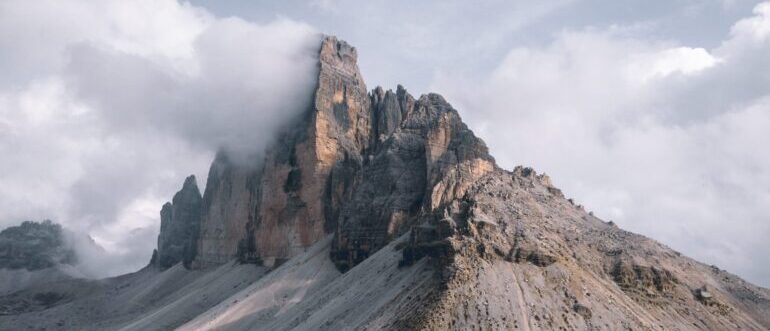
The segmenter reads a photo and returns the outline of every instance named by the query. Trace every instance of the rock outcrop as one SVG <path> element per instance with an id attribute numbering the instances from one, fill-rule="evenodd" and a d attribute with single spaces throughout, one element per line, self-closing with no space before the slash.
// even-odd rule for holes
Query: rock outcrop
<path id="1" fill-rule="evenodd" d="M 53 267 L 60 264 L 74 265 L 77 261 L 75 250 L 66 242 L 63 229 L 60 225 L 47 220 L 41 222 L 25 221 L 20 225 L 7 228 L 0 232 L 0 269 L 17 269 L 36 270 Z"/>
<path id="2" fill-rule="evenodd" d="M 423 305 L 423 310 L 411 323 L 418 329 L 455 329 L 594 330 L 730 330 L 734 329 L 767 330 L 770 325 L 770 291 L 749 284 L 735 276 L 694 261 L 648 238 L 624 231 L 595 217 L 562 195 L 545 175 L 537 175 L 533 169 L 517 167 L 513 172 L 497 169 L 478 180 L 464 195 L 431 214 L 422 215 L 418 224 L 411 231 L 409 243 L 403 249 L 402 268 L 427 258 L 433 264 L 436 278 L 442 281 L 432 292 L 436 295 Z"/>
<path id="3" fill-rule="evenodd" d="M 151 262 L 162 269 L 166 269 L 180 262 L 188 266 L 196 255 L 198 234 L 199 236 L 202 205 L 202 198 L 194 176 L 189 176 L 185 181 L 181 190 L 175 194 L 171 202 L 164 205 L 160 213 L 161 219 L 161 226 L 157 244 L 157 249 Z"/>
<path id="4" fill-rule="evenodd" d="M 282 131 L 262 158 L 252 164 L 236 162 L 224 152 L 219 153 L 210 169 L 202 204 L 199 232 L 192 267 L 203 267 L 224 263 L 236 257 L 242 261 L 260 263 L 270 266 L 296 255 L 328 234 L 335 233 L 332 257 L 341 270 L 346 270 L 406 231 L 421 211 L 434 209 L 463 194 L 472 182 L 496 167 L 484 143 L 467 128 L 455 110 L 439 95 L 431 94 L 415 99 L 400 85 L 395 92 L 378 87 L 369 94 L 357 66 L 356 49 L 333 37 L 325 37 L 320 46 L 318 81 L 308 109 Z M 164 260 L 164 254 L 160 248 L 157 259 Z"/>
<path id="5" fill-rule="evenodd" d="M 292 257 L 333 231 L 343 202 L 349 197 L 354 175 L 361 168 L 363 150 L 368 146 L 371 120 L 369 101 L 364 83 L 356 65 L 357 54 L 354 48 L 332 37 L 323 39 L 319 56 L 318 85 L 312 96 L 308 96 L 310 107 L 293 123 L 282 131 L 260 161 L 250 165 L 233 163 L 225 153 L 220 153 L 211 167 L 203 199 L 203 212 L 197 258 L 194 264 L 200 267 L 227 262 L 235 256 L 243 261 L 258 262 L 270 266 Z"/>
<path id="6" fill-rule="evenodd" d="M 332 258 L 341 270 L 345 270 L 357 264 L 393 239 L 405 233 L 421 214 L 428 213 L 456 198 L 462 196 L 471 183 L 495 168 L 494 160 L 488 155 L 486 146 L 462 122 L 457 112 L 438 94 L 426 95 L 415 101 L 400 85 L 395 93 L 378 88 L 371 94 L 376 135 L 368 152 L 352 193 L 352 198 L 343 208 L 332 249 Z"/>

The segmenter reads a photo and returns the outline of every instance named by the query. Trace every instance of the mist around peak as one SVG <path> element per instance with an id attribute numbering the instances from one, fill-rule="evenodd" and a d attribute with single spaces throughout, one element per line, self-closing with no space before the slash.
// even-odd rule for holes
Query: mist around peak
<path id="1" fill-rule="evenodd" d="M 147 263 L 158 236 L 160 206 L 172 196 L 181 181 L 192 173 L 204 179 L 210 163 L 218 151 L 226 152 L 232 161 L 253 165 L 275 134 L 286 122 L 308 109 L 317 73 L 317 53 L 322 37 L 309 25 L 280 17 L 256 23 L 233 17 L 218 17 L 203 8 L 179 1 L 105 1 L 95 4 L 74 0 L 31 3 L 24 1 L 4 1 L 0 13 L 0 36 L 0 68 L 5 73 L 0 81 L 0 150 L 5 157 L 0 169 L 0 228 L 15 225 L 22 219 L 53 219 L 72 231 L 90 235 L 109 257 L 102 259 L 99 250 L 84 249 L 84 259 L 94 261 L 94 272 L 104 277 L 138 270 Z"/>

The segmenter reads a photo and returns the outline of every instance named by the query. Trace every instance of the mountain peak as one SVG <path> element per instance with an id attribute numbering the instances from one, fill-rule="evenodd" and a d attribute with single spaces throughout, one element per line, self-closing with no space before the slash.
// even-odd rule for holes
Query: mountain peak
<path id="1" fill-rule="evenodd" d="M 186 178 L 182 187 L 174 196 L 171 202 L 164 203 L 160 213 L 161 219 L 161 227 L 157 242 L 157 246 L 150 263 L 164 269 L 168 268 L 179 262 L 189 265 L 196 256 L 202 206 L 202 198 L 196 182 L 195 175 Z"/>
<path id="2" fill-rule="evenodd" d="M 323 37 L 322 45 L 319 54 L 322 62 L 331 62 L 329 57 L 335 57 L 341 62 L 355 65 L 357 62 L 357 52 L 356 48 L 350 45 L 345 40 L 340 40 L 335 36 L 328 35 Z"/>
<path id="3" fill-rule="evenodd" d="M 182 190 L 184 191 L 189 190 L 193 190 L 199 192 L 195 175 L 190 175 L 184 181 Z"/>

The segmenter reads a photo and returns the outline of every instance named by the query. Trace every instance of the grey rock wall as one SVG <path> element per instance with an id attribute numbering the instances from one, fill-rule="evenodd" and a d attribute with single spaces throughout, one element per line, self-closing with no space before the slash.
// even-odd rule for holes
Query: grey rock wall
<path id="1" fill-rule="evenodd" d="M 194 176 L 188 176 L 185 181 L 181 190 L 174 195 L 172 202 L 166 203 L 161 210 L 161 227 L 157 245 L 157 250 L 154 254 L 152 263 L 158 266 L 162 269 L 166 269 L 180 262 L 188 266 L 196 255 L 197 243 L 199 234 L 202 208 L 202 197 Z"/>
<path id="2" fill-rule="evenodd" d="M 193 267 L 205 267 L 224 263 L 234 258 L 270 266 L 303 252 L 306 248 L 331 233 L 336 234 L 331 257 L 342 271 L 352 267 L 402 233 L 412 225 L 420 212 L 432 210 L 463 194 L 473 181 L 496 167 L 484 143 L 467 128 L 456 111 L 438 94 L 429 94 L 416 99 L 399 85 L 395 92 L 378 87 L 369 93 L 357 66 L 357 49 L 333 37 L 325 37 L 320 44 L 318 81 L 307 110 L 281 132 L 262 158 L 250 164 L 233 163 L 224 151 L 218 154 L 210 169 L 202 204 L 200 223 Z"/>

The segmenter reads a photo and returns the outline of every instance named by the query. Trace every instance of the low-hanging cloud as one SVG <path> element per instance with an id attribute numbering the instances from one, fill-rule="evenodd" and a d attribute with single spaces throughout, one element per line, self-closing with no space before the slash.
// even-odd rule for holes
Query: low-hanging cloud
<path id="1" fill-rule="evenodd" d="M 103 276 L 135 270 L 148 262 L 157 237 L 159 207 L 179 188 L 185 175 L 196 174 L 201 185 L 214 153 L 222 148 L 240 159 L 258 157 L 277 129 L 309 106 L 316 77 L 319 36 L 310 26 L 280 17 L 261 25 L 234 18 L 219 18 L 198 7 L 175 1 L 64 1 L 5 1 L 0 4 L 0 69 L 7 74 L 0 78 L 0 152 L 4 157 L 0 171 L 0 229 L 27 219 L 50 218 L 77 232 L 89 233 L 106 252 L 82 252 L 88 272 Z"/>
<path id="2" fill-rule="evenodd" d="M 186 71 L 170 70 L 169 66 L 146 57 L 118 52 L 86 44 L 71 49 L 72 60 L 67 67 L 67 77 L 81 99 L 98 109 L 110 109 L 102 114 L 112 132 L 151 129 L 176 135 L 210 150 L 225 148 L 233 154 L 242 156 L 260 152 L 271 139 L 276 128 L 310 105 L 315 76 L 320 39 L 309 27 L 286 20 L 279 20 L 265 26 L 256 25 L 237 18 L 225 18 L 212 23 L 193 41 L 193 59 Z"/>
<path id="3" fill-rule="evenodd" d="M 675 41 L 629 37 L 612 29 L 587 29 L 562 31 L 549 46 L 513 48 L 489 75 L 472 82 L 448 72 L 440 73 L 434 81 L 434 89 L 445 93 L 479 134 L 487 141 L 499 162 L 507 167 L 522 164 L 531 165 L 552 175 L 557 185 L 604 218 L 615 221 L 624 228 L 651 236 L 699 260 L 717 265 L 764 286 L 770 285 L 770 266 L 761 263 L 769 253 L 770 217 L 770 156 L 764 143 L 770 140 L 770 76 L 764 73 L 770 72 L 770 3 L 757 5 L 752 16 L 736 22 L 719 47 L 707 49 L 680 44 Z"/>

